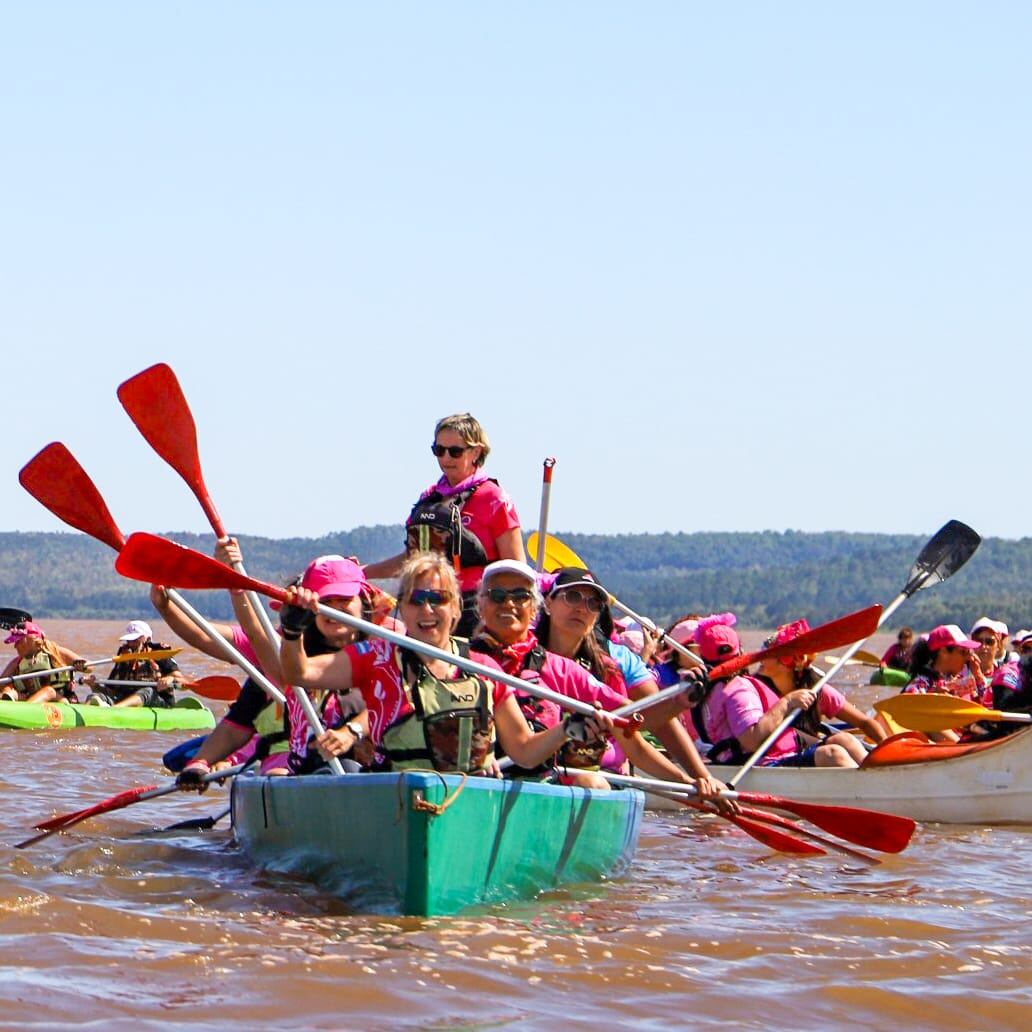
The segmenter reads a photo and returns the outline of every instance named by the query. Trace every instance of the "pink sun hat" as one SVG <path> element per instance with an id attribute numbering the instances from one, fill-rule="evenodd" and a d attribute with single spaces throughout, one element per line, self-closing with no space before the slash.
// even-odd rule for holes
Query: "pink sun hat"
<path id="1" fill-rule="evenodd" d="M 36 624 L 32 622 L 27 622 L 14 627 L 8 636 L 4 641 L 5 644 L 14 644 L 28 637 L 32 637 L 42 639 L 45 637 L 43 630 Z"/>
<path id="2" fill-rule="evenodd" d="M 964 636 L 959 626 L 954 624 L 936 626 L 929 634 L 927 640 L 928 647 L 932 651 L 937 651 L 946 647 L 955 647 L 968 650 L 976 651 L 981 648 L 980 643 Z"/>
<path id="3" fill-rule="evenodd" d="M 315 592 L 320 599 L 331 597 L 353 597 L 358 595 L 369 586 L 363 569 L 358 563 L 339 555 L 325 555 L 313 560 L 305 570 L 301 579 L 301 586 Z M 281 609 L 281 603 L 273 602 L 269 605 L 275 610 Z"/>

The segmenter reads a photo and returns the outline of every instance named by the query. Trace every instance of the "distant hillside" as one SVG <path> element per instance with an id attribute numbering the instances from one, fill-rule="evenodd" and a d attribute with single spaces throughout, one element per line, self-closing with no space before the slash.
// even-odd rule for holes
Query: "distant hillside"
<path id="1" fill-rule="evenodd" d="M 925 538 L 914 536 L 832 532 L 816 534 L 789 531 L 733 534 L 714 533 L 598 536 L 562 533 L 559 537 L 579 554 L 623 602 L 663 623 L 686 611 L 734 610 L 745 626 L 768 627 L 805 615 L 813 624 L 877 602 L 886 603 L 898 593 Z M 149 609 L 146 587 L 115 575 L 110 550 L 77 533 L 4 533 L 0 535 L 0 605 L 24 607 L 40 618 L 132 618 Z M 987 539 L 967 566 L 946 584 L 922 592 L 898 611 L 898 620 L 924 628 L 951 620 L 967 626 L 983 613 L 1006 620 L 1013 628 L 1032 625 L 1032 538 L 1019 540 Z M 362 527 L 316 539 L 241 538 L 250 573 L 273 583 L 285 583 L 318 554 L 337 553 L 372 561 L 399 551 L 403 535 L 400 526 Z M 197 604 L 208 616 L 226 618 L 231 614 L 225 593 L 197 593 Z M 166 536 L 210 554 L 212 543 L 210 536 L 171 533 Z"/>

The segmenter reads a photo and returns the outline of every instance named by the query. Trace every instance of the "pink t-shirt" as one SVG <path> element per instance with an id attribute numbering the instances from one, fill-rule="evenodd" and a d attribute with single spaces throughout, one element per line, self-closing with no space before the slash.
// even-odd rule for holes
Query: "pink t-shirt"
<path id="1" fill-rule="evenodd" d="M 719 683 L 702 706 L 704 725 L 711 742 L 715 743 L 730 737 L 737 738 L 756 724 L 779 700 L 780 696 L 760 680 L 738 675 L 730 681 Z M 790 727 L 775 741 L 759 765 L 767 765 L 798 752 L 798 743 L 794 732 Z M 822 717 L 835 718 L 846 702 L 843 694 L 826 684 L 819 695 L 819 711 Z"/>
<path id="2" fill-rule="evenodd" d="M 501 487 L 489 479 L 484 479 L 461 508 L 461 518 L 463 526 L 478 538 L 485 550 L 487 564 L 500 558 L 496 542 L 499 537 L 509 531 L 520 527 L 520 522 L 511 498 Z M 460 591 L 467 592 L 475 590 L 479 584 L 483 573 L 483 567 L 468 567 L 458 571 Z M 443 485 L 439 481 L 425 490 L 424 495 Z M 462 489 L 462 484 L 451 490 Z"/>

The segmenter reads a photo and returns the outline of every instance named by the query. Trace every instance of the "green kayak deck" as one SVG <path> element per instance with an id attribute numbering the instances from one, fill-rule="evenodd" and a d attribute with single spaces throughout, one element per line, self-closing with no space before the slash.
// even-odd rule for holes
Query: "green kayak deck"
<path id="1" fill-rule="evenodd" d="M 207 730 L 215 727 L 215 717 L 197 698 L 186 697 L 181 699 L 171 708 L 123 707 L 106 707 L 81 704 L 0 701 L 0 728 L 35 729 L 66 729 L 76 727 L 91 727 L 130 730 L 152 730 L 163 731 L 186 730 Z"/>
<path id="2" fill-rule="evenodd" d="M 636 849 L 645 797 L 639 791 L 594 791 L 553 785 L 408 771 L 401 773 L 234 779 L 232 799 L 234 830 L 239 843 L 258 866 L 314 881 L 323 889 L 342 897 L 357 910 L 422 915 L 448 915 L 473 905 L 529 898 L 564 883 L 595 881 L 624 871 Z M 428 808 L 448 803 L 442 813 Z"/>

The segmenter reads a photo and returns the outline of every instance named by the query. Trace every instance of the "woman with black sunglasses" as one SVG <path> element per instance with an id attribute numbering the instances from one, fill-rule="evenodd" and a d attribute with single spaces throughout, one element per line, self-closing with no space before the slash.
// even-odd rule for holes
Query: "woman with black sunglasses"
<path id="1" fill-rule="evenodd" d="M 468 638 L 476 624 L 476 592 L 485 567 L 493 561 L 506 558 L 526 561 L 518 515 L 509 496 L 495 480 L 484 475 L 483 467 L 491 448 L 485 430 L 469 412 L 446 416 L 437 423 L 431 448 L 441 470 L 441 477 L 423 492 L 406 520 L 406 543 L 404 553 L 365 566 L 366 577 L 373 579 L 398 576 L 406 557 L 421 552 L 438 552 L 448 557 L 456 571 L 462 596 L 462 616 L 455 633 Z"/>

